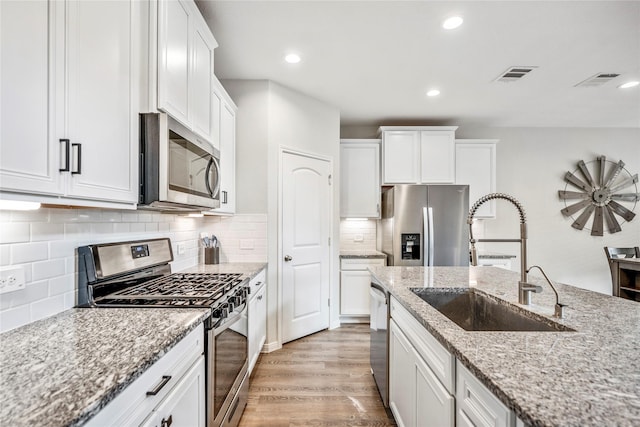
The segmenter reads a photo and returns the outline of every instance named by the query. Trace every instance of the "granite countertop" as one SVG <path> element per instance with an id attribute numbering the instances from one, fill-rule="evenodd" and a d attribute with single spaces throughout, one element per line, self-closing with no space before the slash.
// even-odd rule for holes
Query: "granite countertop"
<path id="1" fill-rule="evenodd" d="M 373 250 L 340 250 L 340 258 L 347 259 L 363 258 L 376 259 L 386 259 L 386 255 L 381 252 Z"/>
<path id="2" fill-rule="evenodd" d="M 74 308 L 53 316 L 1 334 L 0 341 L 0 426 L 79 426 L 84 424 L 203 321 L 211 313 L 209 308 L 131 308 Z M 266 263 L 227 263 L 215 265 L 199 265 L 180 272 L 215 273 L 240 273 L 250 280 L 265 267 Z"/>
<path id="3" fill-rule="evenodd" d="M 211 264 L 208 265 L 202 264 L 197 265 L 180 271 L 180 273 L 204 273 L 208 274 L 215 273 L 240 273 L 251 280 L 263 269 L 268 265 L 265 263 L 246 263 L 240 262 L 238 263 L 233 263 Z"/>
<path id="4" fill-rule="evenodd" d="M 49 318 L 0 334 L 0 424 L 10 426 L 79 426 L 85 423 L 206 318 L 210 309 L 134 308 L 74 308 Z"/>
<path id="5" fill-rule="evenodd" d="M 477 255 L 479 259 L 511 259 L 517 257 L 514 255 L 506 254 L 490 252 L 484 252 L 480 253 L 480 251 Z"/>
<path id="6" fill-rule="evenodd" d="M 465 331 L 410 291 L 410 287 L 473 287 L 480 291 L 517 305 L 517 291 L 518 273 L 491 267 L 370 267 L 373 277 L 394 296 L 460 361 L 527 425 L 544 426 L 640 426 L 640 304 L 562 284 L 557 284 L 561 303 L 567 304 L 565 319 L 554 319 L 577 332 L 479 332 Z M 532 295 L 532 305 L 522 307 L 551 318 L 555 301 L 554 294 L 544 280 L 530 275 L 530 281 L 543 287 L 543 293 Z"/>

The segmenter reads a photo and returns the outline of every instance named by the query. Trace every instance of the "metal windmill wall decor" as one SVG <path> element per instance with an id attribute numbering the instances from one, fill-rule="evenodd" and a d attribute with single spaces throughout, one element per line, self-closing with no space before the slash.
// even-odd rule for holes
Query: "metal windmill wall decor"
<path id="1" fill-rule="evenodd" d="M 622 223 L 632 221 L 635 216 L 634 210 L 640 198 L 638 190 L 638 174 L 632 175 L 624 168 L 625 164 L 622 160 L 617 163 L 607 160 L 605 156 L 601 156 L 587 163 L 581 160 L 577 164 L 577 169 L 566 173 L 564 179 L 566 181 L 565 190 L 558 190 L 559 198 L 564 200 L 565 208 L 561 210 L 562 215 L 575 219 L 571 226 L 579 230 L 590 228 L 585 227 L 593 214 L 591 229 L 591 236 L 603 236 L 605 221 L 610 234 L 621 231 L 621 224 L 616 217 L 616 215 L 623 219 Z M 569 191 L 566 189 L 574 187 L 581 191 Z M 578 170 L 583 179 L 577 176 Z"/>

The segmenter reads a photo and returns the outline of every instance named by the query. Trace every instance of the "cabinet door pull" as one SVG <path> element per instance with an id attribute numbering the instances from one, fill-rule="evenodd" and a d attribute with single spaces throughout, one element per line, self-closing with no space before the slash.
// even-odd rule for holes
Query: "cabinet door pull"
<path id="1" fill-rule="evenodd" d="M 223 195 L 223 202 L 221 203 L 227 204 L 228 202 L 227 195 L 227 191 L 222 191 Z"/>
<path id="2" fill-rule="evenodd" d="M 258 297 L 257 295 L 257 300 L 262 300 L 263 299 L 263 295 L 259 295 Z"/>
<path id="3" fill-rule="evenodd" d="M 62 172 L 69 172 L 70 168 L 70 140 L 68 139 L 59 139 L 59 143 L 64 143 L 65 145 L 63 149 L 65 162 L 64 163 L 64 167 L 60 168 L 59 171 Z"/>
<path id="4" fill-rule="evenodd" d="M 172 423 L 172 415 L 169 415 L 168 419 L 165 420 L 164 417 L 161 422 L 161 427 L 170 427 Z"/>
<path id="5" fill-rule="evenodd" d="M 162 380 L 161 381 L 153 390 L 145 392 L 147 396 L 152 396 L 157 395 L 164 386 L 170 381 L 172 377 L 170 376 L 162 376 Z"/>
<path id="6" fill-rule="evenodd" d="M 75 143 L 71 144 L 73 150 L 74 146 L 76 149 L 76 167 L 75 171 L 71 171 L 71 175 L 77 174 L 81 174 L 81 156 L 82 158 L 81 151 L 81 144 L 79 143 Z"/>

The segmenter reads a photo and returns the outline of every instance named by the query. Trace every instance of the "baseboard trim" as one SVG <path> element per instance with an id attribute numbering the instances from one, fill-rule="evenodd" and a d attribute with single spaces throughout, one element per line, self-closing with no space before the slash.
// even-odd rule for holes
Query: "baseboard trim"
<path id="1" fill-rule="evenodd" d="M 261 352 L 264 353 L 269 353 L 278 350 L 282 348 L 281 344 L 277 342 L 272 342 L 268 343 L 265 343 L 262 348 Z"/>

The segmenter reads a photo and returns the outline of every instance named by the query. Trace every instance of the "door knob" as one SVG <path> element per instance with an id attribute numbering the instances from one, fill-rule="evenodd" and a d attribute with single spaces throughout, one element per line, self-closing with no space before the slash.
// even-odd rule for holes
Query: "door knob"
<path id="1" fill-rule="evenodd" d="M 292 261 L 292 257 L 290 255 L 286 255 L 284 258 L 284 261 L 287 262 L 288 262 Z"/>

